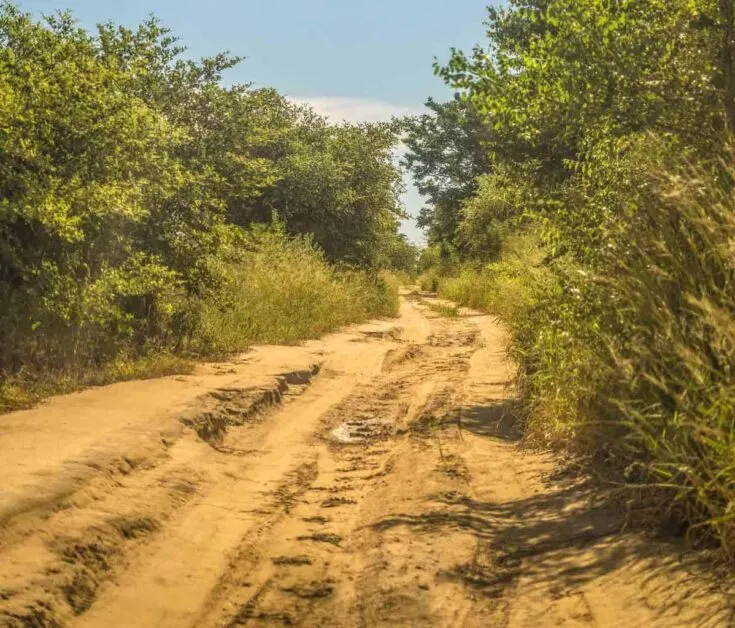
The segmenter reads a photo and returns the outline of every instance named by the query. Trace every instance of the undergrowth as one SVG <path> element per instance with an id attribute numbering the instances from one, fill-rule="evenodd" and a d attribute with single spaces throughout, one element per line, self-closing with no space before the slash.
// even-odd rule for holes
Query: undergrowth
<path id="1" fill-rule="evenodd" d="M 735 559 L 735 90 L 735 14 L 732 3 L 677 0 L 620 3 L 585 0 L 509 0 L 502 10 L 489 6 L 484 39 L 469 54 L 454 48 L 448 61 L 433 67 L 458 97 L 447 103 L 427 102 L 427 112 L 407 125 L 405 162 L 428 201 L 420 216 L 429 245 L 419 259 L 422 287 L 458 302 L 500 315 L 510 329 L 524 405 L 525 438 L 530 443 L 565 450 L 603 475 L 628 502 L 631 518 L 669 530 L 686 531 L 691 541 L 716 541 Z"/>
<path id="2" fill-rule="evenodd" d="M 224 280 L 224 287 L 218 298 L 209 300 L 202 304 L 200 324 L 191 341 L 190 349 L 198 353 L 214 355 L 240 350 L 254 343 L 285 344 L 316 337 L 345 325 L 377 316 L 396 316 L 398 309 L 398 283 L 390 274 L 346 269 L 339 270 L 329 266 L 307 238 L 286 239 L 278 235 L 260 238 L 258 245 L 236 262 L 226 262 L 219 271 Z"/>
<path id="3" fill-rule="evenodd" d="M 679 522 L 692 542 L 715 538 L 728 553 L 735 554 L 735 247 L 735 198 L 730 185 L 702 169 L 686 168 L 663 174 L 658 172 L 646 174 L 647 193 L 626 236 L 626 253 L 607 260 L 604 273 L 591 272 L 562 255 L 550 261 L 533 230 L 519 233 L 507 240 L 498 261 L 487 265 L 458 267 L 437 282 L 440 296 L 499 315 L 513 332 L 512 354 L 519 366 L 520 389 L 526 410 L 522 419 L 527 443 L 568 451 L 587 461 L 626 496 L 634 519 L 655 527 Z"/>
<path id="4" fill-rule="evenodd" d="M 458 317 L 460 313 L 459 308 L 456 304 L 443 303 L 439 302 L 431 301 L 424 299 L 419 299 L 419 303 L 440 316 L 448 318 L 454 318 Z"/>
<path id="5" fill-rule="evenodd" d="M 317 337 L 346 325 L 377 317 L 397 316 L 399 280 L 387 271 L 371 271 L 336 268 L 326 262 L 323 255 L 308 238 L 289 238 L 278 229 L 255 232 L 243 250 L 211 261 L 210 273 L 217 279 L 209 292 L 198 297 L 182 296 L 172 301 L 170 318 L 182 327 L 180 334 L 158 338 L 134 351 L 124 350 L 108 359 L 79 363 L 71 362 L 64 368 L 27 368 L 0 377 L 0 412 L 31 407 L 44 397 L 124 380 L 152 378 L 192 372 L 196 360 L 223 358 L 255 344 L 286 344 Z"/>
<path id="6" fill-rule="evenodd" d="M 272 88 L 225 82 L 223 75 L 242 60 L 225 52 L 196 61 L 184 57 L 178 38 L 153 16 L 132 29 L 108 22 L 86 31 L 69 12 L 37 17 L 11 2 L 0 2 L 0 340 L 0 410 L 25 407 L 46 394 L 122 379 L 182 371 L 186 359 L 217 357 L 258 342 L 295 342 L 368 317 L 393 313 L 397 300 L 392 282 L 374 269 L 389 268 L 414 272 L 416 249 L 399 231 L 401 217 L 401 172 L 392 155 L 401 134 L 396 122 L 332 124 L 307 106 L 295 103 Z M 268 233 L 271 221 L 280 223 L 274 233 Z"/>
<path id="7" fill-rule="evenodd" d="M 96 368 L 33 373 L 21 372 L 0 381 L 0 413 L 16 410 L 31 408 L 46 397 L 73 392 L 85 387 L 100 386 L 123 381 L 158 378 L 170 375 L 191 374 L 194 369 L 194 362 L 190 359 L 168 353 L 154 355 L 140 356 L 132 358 L 121 356 L 109 363 Z"/>

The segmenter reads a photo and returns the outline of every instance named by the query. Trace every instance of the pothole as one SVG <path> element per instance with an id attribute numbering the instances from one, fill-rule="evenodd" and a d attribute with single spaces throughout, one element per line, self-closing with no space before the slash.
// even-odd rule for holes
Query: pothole
<path id="1" fill-rule="evenodd" d="M 357 444 L 372 440 L 390 437 L 392 430 L 392 423 L 383 419 L 353 419 L 342 423 L 330 433 L 332 439 L 338 443 L 349 444 Z"/>

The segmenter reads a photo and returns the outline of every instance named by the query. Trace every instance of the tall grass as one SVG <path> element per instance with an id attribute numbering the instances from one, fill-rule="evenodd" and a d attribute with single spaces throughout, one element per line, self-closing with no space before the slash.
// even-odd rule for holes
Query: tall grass
<path id="1" fill-rule="evenodd" d="M 647 195 L 637 208 L 620 255 L 607 261 L 603 272 L 591 272 L 562 257 L 545 264 L 532 234 L 524 234 L 507 243 L 499 262 L 478 268 L 463 268 L 440 280 L 439 294 L 463 304 L 493 312 L 505 320 L 513 332 L 513 354 L 520 367 L 521 391 L 526 403 L 525 431 L 528 442 L 570 450 L 590 461 L 613 482 L 623 487 L 635 512 L 653 525 L 680 521 L 692 539 L 715 538 L 731 555 L 735 555 L 735 214 L 734 171 L 718 176 L 692 167 L 666 174 L 646 174 Z"/>
<path id="2" fill-rule="evenodd" d="M 468 307 L 491 312 L 507 320 L 516 320 L 519 308 L 526 308 L 532 296 L 545 283 L 548 270 L 542 266 L 543 254 L 536 231 L 529 230 L 511 234 L 504 240 L 499 261 L 480 266 L 474 265 L 465 265 L 457 267 L 454 272 L 436 281 L 436 286 L 441 296 Z"/>
<path id="3" fill-rule="evenodd" d="M 674 174 L 654 176 L 655 201 L 642 208 L 631 234 L 630 255 L 612 270 L 608 288 L 626 314 L 625 337 L 617 338 L 608 333 L 605 338 L 610 346 L 609 361 L 621 393 L 613 401 L 628 431 L 625 447 L 644 454 L 646 480 L 658 486 L 671 501 L 669 505 L 696 528 L 709 528 L 731 554 L 735 554 L 735 195 L 732 184 L 735 170 L 719 178 L 702 170 L 691 168 Z"/>
<path id="4" fill-rule="evenodd" d="M 321 254 L 305 239 L 289 239 L 269 236 L 236 262 L 223 263 L 220 273 L 224 278 L 224 297 L 203 303 L 200 324 L 189 347 L 192 351 L 209 355 L 237 351 L 255 343 L 283 344 L 316 337 L 345 325 L 378 316 L 396 316 L 398 308 L 397 282 L 386 273 L 336 269 L 326 263 Z"/>
<path id="5" fill-rule="evenodd" d="M 31 408 L 44 398 L 54 395 L 73 392 L 83 387 L 98 386 L 137 379 L 150 379 L 176 374 L 188 374 L 194 371 L 194 364 L 191 359 L 168 352 L 163 352 L 155 354 L 134 356 L 122 355 L 97 367 L 85 366 L 70 367 L 64 370 L 44 371 L 25 371 L 0 377 L 0 413 L 15 410 Z"/>

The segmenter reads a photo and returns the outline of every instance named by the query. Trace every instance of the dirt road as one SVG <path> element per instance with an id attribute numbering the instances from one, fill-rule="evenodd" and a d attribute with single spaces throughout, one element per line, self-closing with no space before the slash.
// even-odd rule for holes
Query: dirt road
<path id="1" fill-rule="evenodd" d="M 119 384 L 58 398 L 37 409 L 0 417 L 0 626 L 156 627 L 273 626 L 513 626 L 733 626 L 733 598 L 677 547 L 621 532 L 621 517 L 602 506 L 580 479 L 564 479 L 550 458 L 518 449 L 513 428 L 512 368 L 505 358 L 506 333 L 492 318 L 468 313 L 456 318 L 441 318 L 414 299 L 404 299 L 399 319 L 369 324 L 297 347 L 260 347 L 228 364 L 203 366 L 192 376 Z"/>

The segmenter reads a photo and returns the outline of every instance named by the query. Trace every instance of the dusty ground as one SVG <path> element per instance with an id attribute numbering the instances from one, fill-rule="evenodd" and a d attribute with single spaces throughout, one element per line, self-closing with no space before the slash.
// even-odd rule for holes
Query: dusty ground
<path id="1" fill-rule="evenodd" d="M 551 458 L 519 450 L 513 430 L 512 368 L 505 359 L 506 334 L 491 318 L 467 313 L 457 318 L 441 318 L 416 301 L 404 300 L 400 319 L 363 326 L 295 348 L 261 347 L 230 363 L 203 367 L 193 376 L 120 384 L 58 398 L 35 410 L 0 417 L 0 626 L 342 626 L 512 626 L 735 626 L 732 594 L 707 576 L 697 557 L 678 551 L 677 546 L 621 532 L 620 516 L 602 506 L 581 480 L 562 479 Z"/>

